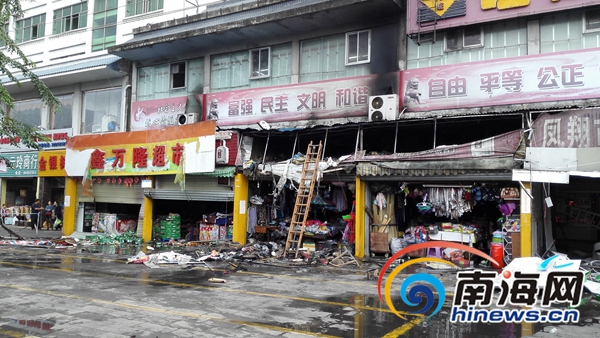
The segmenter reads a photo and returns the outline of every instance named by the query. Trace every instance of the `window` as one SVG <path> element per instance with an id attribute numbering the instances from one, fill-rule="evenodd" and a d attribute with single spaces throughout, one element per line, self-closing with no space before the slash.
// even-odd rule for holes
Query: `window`
<path id="1" fill-rule="evenodd" d="M 251 67 L 250 72 L 250 78 L 253 79 L 269 77 L 270 75 L 270 48 L 263 48 L 250 50 L 250 55 L 249 53 Z"/>
<path id="2" fill-rule="evenodd" d="M 34 100 L 30 100 L 24 101 L 14 102 L 14 107 L 12 108 L 10 113 L 11 117 L 18 121 L 28 125 L 35 128 L 37 127 L 41 127 L 41 122 L 42 108 L 44 107 L 43 103 L 39 98 Z"/>
<path id="3" fill-rule="evenodd" d="M 87 2 L 82 2 L 82 3 L 57 10 L 54 11 L 53 20 L 53 34 L 57 34 L 81 28 L 85 28 L 87 25 Z"/>
<path id="4" fill-rule="evenodd" d="M 300 41 L 300 64 L 299 68 L 300 82 L 320 81 L 339 78 L 355 76 L 359 76 L 371 74 L 370 63 L 365 63 L 346 65 L 347 57 L 345 52 L 347 44 L 346 39 L 346 34 L 339 34 L 331 36 L 323 37 L 307 40 Z"/>
<path id="5" fill-rule="evenodd" d="M 346 65 L 361 64 L 370 62 L 370 33 L 369 29 L 364 31 L 352 32 L 346 34 Z"/>
<path id="6" fill-rule="evenodd" d="M 590 10 L 585 12 L 584 22 L 585 28 L 584 32 L 592 31 L 596 31 L 600 30 L 600 9 L 596 9 L 594 10 Z"/>
<path id="7" fill-rule="evenodd" d="M 117 15 L 118 0 L 96 0 L 94 6 L 93 27 L 94 27 L 92 35 L 92 51 L 99 51 L 115 45 L 116 41 Z"/>
<path id="8" fill-rule="evenodd" d="M 479 25 L 474 27 L 469 27 L 458 29 L 452 29 L 446 32 L 445 37 L 445 52 L 462 50 L 464 48 L 470 48 L 483 47 L 483 29 Z"/>
<path id="9" fill-rule="evenodd" d="M 171 67 L 171 89 L 184 88 L 186 83 L 185 81 L 186 77 L 186 66 L 185 62 L 181 62 L 183 63 L 179 63 L 171 64 L 170 69 Z"/>
<path id="10" fill-rule="evenodd" d="M 50 116 L 51 125 L 51 129 L 55 129 L 72 128 L 72 112 L 73 98 L 73 94 L 69 94 L 65 95 L 56 96 L 61 103 L 60 111 L 58 111 Z"/>
<path id="11" fill-rule="evenodd" d="M 267 67 L 261 67 L 259 62 L 256 69 L 268 69 L 268 76 L 252 77 L 252 66 L 251 62 L 252 54 L 249 50 L 245 50 L 211 56 L 210 64 L 211 78 L 210 88 L 212 92 L 222 91 L 284 85 L 291 83 L 292 65 L 292 43 L 287 43 L 266 48 L 255 49 L 256 53 L 260 58 L 256 61 L 267 62 L 264 58 L 268 55 L 269 58 Z M 339 49 L 342 53 L 341 61 L 343 64 L 343 49 Z"/>
<path id="12" fill-rule="evenodd" d="M 127 0 L 126 15 L 127 17 L 141 14 L 149 12 L 158 10 L 163 8 L 163 0 Z"/>
<path id="13" fill-rule="evenodd" d="M 110 89 L 84 92 L 84 106 L 83 127 L 82 129 L 83 133 L 109 132 L 116 131 L 121 131 L 119 123 L 121 120 L 121 100 L 122 88 L 112 88 Z"/>
<path id="14" fill-rule="evenodd" d="M 35 16 L 25 19 L 16 21 L 16 25 L 15 30 L 16 31 L 15 42 L 19 43 L 43 37 L 45 32 L 44 28 L 45 24 L 45 13 L 40 15 Z"/>
<path id="15" fill-rule="evenodd" d="M 478 47 L 483 47 L 483 32 L 482 27 L 476 26 L 474 27 L 468 27 L 464 28 L 463 33 L 463 47 L 467 48 Z"/>

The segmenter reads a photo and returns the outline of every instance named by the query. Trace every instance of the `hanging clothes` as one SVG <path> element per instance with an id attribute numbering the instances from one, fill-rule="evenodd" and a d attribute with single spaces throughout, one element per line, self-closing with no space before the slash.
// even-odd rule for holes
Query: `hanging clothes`
<path id="1" fill-rule="evenodd" d="M 248 208 L 247 229 L 248 234 L 251 236 L 255 233 L 255 228 L 257 224 L 257 211 L 255 206 L 253 206 Z"/>
<path id="2" fill-rule="evenodd" d="M 345 192 L 342 188 L 335 188 L 333 192 L 333 200 L 336 206 L 336 211 L 341 212 L 347 209 L 348 209 L 348 205 Z"/>
<path id="3" fill-rule="evenodd" d="M 395 194 L 387 194 L 379 193 L 377 196 L 373 205 L 374 217 L 373 224 L 371 231 L 375 232 L 388 233 L 388 241 L 398 237 L 398 230 L 396 225 L 395 204 Z"/>

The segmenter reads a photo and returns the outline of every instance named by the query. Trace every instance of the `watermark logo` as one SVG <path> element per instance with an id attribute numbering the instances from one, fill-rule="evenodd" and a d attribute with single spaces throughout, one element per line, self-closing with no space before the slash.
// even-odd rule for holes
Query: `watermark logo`
<path id="1" fill-rule="evenodd" d="M 391 285 L 397 274 L 404 269 L 412 265 L 428 262 L 434 262 L 448 265 L 456 268 L 457 266 L 453 263 L 443 259 L 434 257 L 420 258 L 412 259 L 399 265 L 391 271 L 385 282 L 383 297 L 381 292 L 382 288 L 384 274 L 394 261 L 411 252 L 418 250 L 433 248 L 449 248 L 461 250 L 481 257 L 497 264 L 495 260 L 486 254 L 472 247 L 463 244 L 441 241 L 431 241 L 411 245 L 399 251 L 390 258 L 384 265 L 378 279 L 378 295 L 382 302 L 384 297 L 386 303 L 392 312 L 404 319 L 406 318 L 395 308 L 391 298 Z M 438 293 L 437 304 L 433 311 L 428 317 L 431 317 L 440 311 L 445 301 L 446 295 L 444 286 L 440 280 L 434 276 L 429 274 L 420 273 L 411 275 L 402 282 L 400 289 L 400 295 L 404 303 L 408 306 L 414 308 L 418 307 L 424 298 L 428 301 L 422 308 L 409 312 L 415 314 L 423 314 L 433 308 L 435 299 L 435 293 Z"/>
<path id="2" fill-rule="evenodd" d="M 579 311 L 574 309 L 563 309 L 549 308 L 554 304 L 561 304 L 573 307 L 580 303 L 583 291 L 585 275 L 579 268 L 580 261 L 572 261 L 557 255 L 542 261 L 538 257 L 517 258 L 499 274 L 495 271 L 487 271 L 475 270 L 458 272 L 450 317 L 450 322 L 486 322 L 490 323 L 511 322 L 528 322 L 563 323 L 579 321 Z M 432 274 L 419 273 L 410 275 L 402 283 L 399 290 L 402 301 L 409 307 L 414 308 L 409 314 L 424 314 L 430 311 L 429 318 L 440 311 L 446 299 L 444 284 Z M 435 262 L 455 267 L 456 265 L 443 259 L 434 257 L 412 259 L 392 269 L 383 286 L 383 276 L 392 263 L 404 255 L 417 250 L 443 247 L 461 250 L 481 257 L 497 265 L 496 261 L 485 253 L 466 245 L 451 242 L 433 241 L 408 246 L 392 256 L 383 267 L 378 280 L 378 293 L 381 301 L 385 298 L 386 305 L 399 317 L 406 319 L 394 306 L 391 296 L 391 285 L 397 274 L 408 266 L 426 262 Z M 495 288 L 501 290 L 495 302 L 493 293 Z M 541 308 L 533 308 L 539 300 Z M 382 285 L 385 291 L 382 297 Z M 485 309 L 493 305 L 494 309 Z M 437 294 L 437 304 L 434 304 Z"/>

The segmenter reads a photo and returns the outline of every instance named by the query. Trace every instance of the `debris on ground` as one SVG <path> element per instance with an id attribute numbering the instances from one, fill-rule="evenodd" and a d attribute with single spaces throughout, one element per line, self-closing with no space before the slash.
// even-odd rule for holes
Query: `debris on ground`
<path id="1" fill-rule="evenodd" d="M 35 247 L 50 247 L 55 248 L 72 247 L 77 245 L 71 241 L 64 239 L 38 239 L 36 240 L 0 240 L 0 245 L 24 246 Z"/>
<path id="2" fill-rule="evenodd" d="M 129 258 L 128 263 L 146 264 L 147 266 L 155 268 L 164 263 L 176 263 L 180 265 L 205 265 L 205 261 L 222 261 L 230 265 L 231 269 L 235 271 L 244 270 L 239 264 L 244 263 L 287 268 L 312 266 L 355 267 L 361 267 L 362 263 L 355 258 L 347 247 L 339 248 L 329 248 L 317 251 L 311 251 L 300 249 L 298 258 L 284 255 L 285 243 L 250 241 L 246 246 L 235 242 L 223 241 L 197 243 L 193 245 L 169 247 L 165 246 L 159 247 L 156 242 L 152 247 L 157 251 L 171 248 L 169 255 L 165 256 L 165 252 L 148 254 L 141 251 L 135 256 Z M 154 251 L 147 247 L 146 252 Z M 169 256 L 174 254 L 179 254 L 179 256 Z"/>

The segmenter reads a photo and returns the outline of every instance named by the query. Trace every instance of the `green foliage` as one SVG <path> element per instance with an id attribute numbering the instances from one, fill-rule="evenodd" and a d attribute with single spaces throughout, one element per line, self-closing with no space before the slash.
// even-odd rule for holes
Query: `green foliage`
<path id="1" fill-rule="evenodd" d="M 4 45 L 4 49 L 0 55 L 0 76 L 7 76 L 10 81 L 16 83 L 20 88 L 22 85 L 18 78 L 23 78 L 30 81 L 38 92 L 44 104 L 52 108 L 53 113 L 57 112 L 61 104 L 48 87 L 32 71 L 36 66 L 20 49 L 14 41 L 8 36 L 8 32 L 4 31 L 5 24 L 8 24 L 11 16 L 18 17 L 22 17 L 23 13 L 21 5 L 21 0 L 0 0 L 0 45 Z M 9 116 L 8 111 L 14 107 L 14 100 L 4 84 L 0 82 L 0 137 L 8 137 L 12 145 L 18 145 L 18 139 L 24 147 L 40 150 L 37 140 L 49 140 L 45 135 L 33 127 L 18 121 Z"/>

